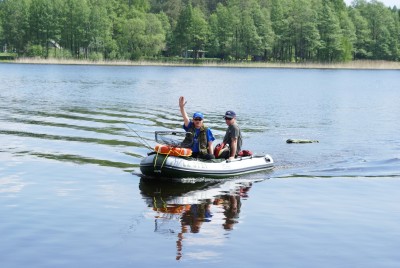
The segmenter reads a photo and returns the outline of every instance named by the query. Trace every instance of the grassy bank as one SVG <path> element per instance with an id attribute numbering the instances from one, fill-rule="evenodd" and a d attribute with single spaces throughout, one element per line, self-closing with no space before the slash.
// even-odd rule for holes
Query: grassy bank
<path id="1" fill-rule="evenodd" d="M 193 61 L 189 60 L 185 62 L 179 61 L 162 62 L 160 61 L 99 61 L 81 60 L 59 59 L 22 58 L 15 59 L 17 60 L 7 61 L 12 63 L 33 64 L 53 64 L 76 65 L 96 65 L 119 66 L 194 66 L 217 67 L 233 67 L 242 68 L 246 67 L 251 68 L 283 68 L 316 69 L 359 69 L 382 70 L 400 70 L 400 62 L 378 61 L 355 61 L 344 63 L 276 63 L 254 62 L 223 62 L 203 61 L 200 63 L 193 63 Z"/>
<path id="2" fill-rule="evenodd" d="M 0 52 L 0 62 L 2 61 L 6 61 L 15 60 L 17 58 L 17 54 L 15 53 L 4 53 Z"/>

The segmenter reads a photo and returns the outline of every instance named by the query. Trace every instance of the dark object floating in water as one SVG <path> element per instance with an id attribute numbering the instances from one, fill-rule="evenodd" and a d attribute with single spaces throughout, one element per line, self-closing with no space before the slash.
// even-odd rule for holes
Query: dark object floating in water
<path id="1" fill-rule="evenodd" d="M 286 140 L 286 143 L 319 143 L 319 141 L 318 140 L 314 140 L 300 139 L 290 139 Z"/>

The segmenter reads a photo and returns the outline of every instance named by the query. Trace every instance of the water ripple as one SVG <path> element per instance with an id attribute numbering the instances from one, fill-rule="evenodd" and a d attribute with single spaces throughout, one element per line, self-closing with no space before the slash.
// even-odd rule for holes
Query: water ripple
<path id="1" fill-rule="evenodd" d="M 4 105 L 0 107 L 1 123 L 0 131 L 2 152 L 11 154 L 15 157 L 32 157 L 79 164 L 91 164 L 124 169 L 130 171 L 138 166 L 139 161 L 147 152 L 147 148 L 142 141 L 149 143 L 154 140 L 154 127 L 167 118 L 161 119 L 152 110 L 139 113 L 139 109 L 130 110 L 126 109 L 90 109 L 82 107 L 42 107 L 38 109 L 32 106 L 21 107 L 21 103 L 18 105 Z M 128 128 L 133 128 L 140 134 L 140 138 L 134 133 Z M 175 124 L 172 118 L 171 125 Z M 48 109 L 53 108 L 54 112 Z M 92 145 L 100 145 L 95 147 Z"/>

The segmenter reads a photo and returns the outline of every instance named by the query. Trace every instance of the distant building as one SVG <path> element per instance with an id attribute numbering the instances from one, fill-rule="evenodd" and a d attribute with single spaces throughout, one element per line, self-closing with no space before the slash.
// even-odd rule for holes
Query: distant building
<path id="1" fill-rule="evenodd" d="M 208 51 L 200 50 L 195 51 L 193 50 L 188 50 L 185 52 L 184 53 L 183 57 L 186 58 L 205 58 L 205 53 Z"/>
<path id="2" fill-rule="evenodd" d="M 49 47 L 52 48 L 58 49 L 62 49 L 62 47 L 54 40 L 50 39 L 48 42 Z"/>

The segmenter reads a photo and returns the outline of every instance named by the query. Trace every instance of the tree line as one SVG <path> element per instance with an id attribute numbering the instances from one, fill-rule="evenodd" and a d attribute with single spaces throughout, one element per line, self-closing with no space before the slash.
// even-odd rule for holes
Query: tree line
<path id="1" fill-rule="evenodd" d="M 362 59 L 400 61 L 400 11 L 395 7 L 387 7 L 379 1 L 354 0 L 351 6 L 346 6 L 343 0 L 0 0 L 0 51 L 16 53 L 21 56 L 73 58 L 83 59 L 126 60 L 190 57 L 196 58 L 204 56 L 220 60 L 253 60 L 279 62 L 338 62 Z"/>

